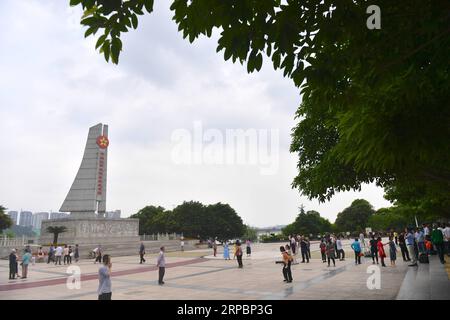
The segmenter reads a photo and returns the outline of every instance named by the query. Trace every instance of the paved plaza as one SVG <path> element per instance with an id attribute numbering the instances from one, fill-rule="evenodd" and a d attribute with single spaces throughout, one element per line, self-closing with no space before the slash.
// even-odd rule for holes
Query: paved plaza
<path id="1" fill-rule="evenodd" d="M 368 290 L 367 280 L 372 274 L 367 272 L 372 263 L 372 259 L 362 258 L 362 265 L 354 265 L 354 255 L 346 242 L 346 261 L 336 261 L 336 267 L 328 267 L 320 258 L 317 244 L 312 244 L 312 258 L 309 263 L 300 263 L 292 266 L 293 282 L 288 284 L 283 282 L 280 264 L 274 264 L 280 259 L 279 248 L 280 244 L 253 244 L 252 256 L 248 258 L 244 255 L 244 268 L 238 270 L 236 260 L 224 261 L 220 246 L 216 258 L 211 255 L 213 249 L 166 253 L 166 270 L 165 283 L 162 287 L 157 284 L 158 271 L 156 267 L 156 255 L 147 255 L 145 264 L 139 264 L 139 255 L 120 257 L 113 257 L 112 294 L 113 300 L 124 299 L 221 299 L 230 300 L 253 299 L 381 299 L 450 299 L 449 263 L 442 265 L 435 256 L 430 257 L 430 264 L 422 264 L 417 268 L 408 267 L 399 256 L 396 267 L 389 266 L 389 259 L 386 259 L 387 268 L 381 268 L 381 289 Z M 0 260 L 0 299 L 62 299 L 97 300 L 98 272 L 99 265 L 90 260 L 81 260 L 72 266 L 79 266 L 81 271 L 81 289 L 68 289 L 67 284 L 67 266 L 42 263 L 30 265 L 28 279 L 8 280 L 8 260 Z"/>

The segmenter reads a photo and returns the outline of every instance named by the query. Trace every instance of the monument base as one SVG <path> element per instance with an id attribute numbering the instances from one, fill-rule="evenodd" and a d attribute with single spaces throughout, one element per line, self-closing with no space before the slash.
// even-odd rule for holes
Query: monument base
<path id="1" fill-rule="evenodd" d="M 94 246 L 119 243 L 123 244 L 128 243 L 132 243 L 137 244 L 140 240 L 138 233 L 139 229 L 139 219 L 119 219 L 93 218 L 68 217 L 70 218 L 45 220 L 42 223 L 41 228 L 40 245 L 44 246 L 48 246 L 53 243 L 54 235 L 46 231 L 49 226 L 64 226 L 68 231 L 58 234 L 58 244 L 65 244 L 74 246 L 76 244 Z"/>

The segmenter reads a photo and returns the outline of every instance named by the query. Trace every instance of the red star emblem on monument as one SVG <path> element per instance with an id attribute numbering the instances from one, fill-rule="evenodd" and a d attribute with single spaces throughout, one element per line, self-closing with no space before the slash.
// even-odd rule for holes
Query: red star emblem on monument
<path id="1" fill-rule="evenodd" d="M 102 149 L 106 149 L 108 146 L 109 145 L 109 141 L 107 137 L 102 135 L 98 137 L 96 141 L 97 145 Z"/>

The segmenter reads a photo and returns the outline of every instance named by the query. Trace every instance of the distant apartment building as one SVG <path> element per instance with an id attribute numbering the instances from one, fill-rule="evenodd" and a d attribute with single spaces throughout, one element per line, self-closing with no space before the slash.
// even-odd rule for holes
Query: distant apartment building
<path id="1" fill-rule="evenodd" d="M 105 213 L 105 217 L 108 219 L 119 219 L 121 216 L 121 210 L 117 210 L 113 211 L 109 211 Z"/>
<path id="2" fill-rule="evenodd" d="M 20 216 L 19 225 L 22 226 L 32 226 L 32 212 L 28 211 L 22 211 L 20 212 Z"/>
<path id="3" fill-rule="evenodd" d="M 13 221 L 13 225 L 17 225 L 18 221 L 18 212 L 16 211 L 10 211 L 7 213 L 8 215 L 11 219 Z"/>
<path id="4" fill-rule="evenodd" d="M 59 212 L 51 212 L 50 215 L 50 219 L 59 219 L 68 218 L 69 216 L 70 215 L 65 213 Z"/>
<path id="5" fill-rule="evenodd" d="M 32 223 L 33 229 L 38 230 L 40 230 L 42 221 L 44 220 L 48 220 L 49 218 L 49 213 L 47 212 L 40 212 L 33 214 L 32 221 Z"/>

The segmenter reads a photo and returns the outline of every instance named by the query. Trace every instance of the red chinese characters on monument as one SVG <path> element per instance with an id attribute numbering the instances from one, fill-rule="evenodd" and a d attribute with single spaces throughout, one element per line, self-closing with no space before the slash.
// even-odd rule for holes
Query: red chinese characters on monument
<path id="1" fill-rule="evenodd" d="M 103 193 L 103 177 L 104 171 L 105 157 L 105 153 L 104 151 L 100 151 L 99 158 L 98 174 L 97 187 L 97 195 L 101 196 Z M 97 145 L 99 146 L 100 150 L 105 149 L 109 146 L 109 141 L 107 137 L 103 136 L 99 136 L 97 139 Z"/>

